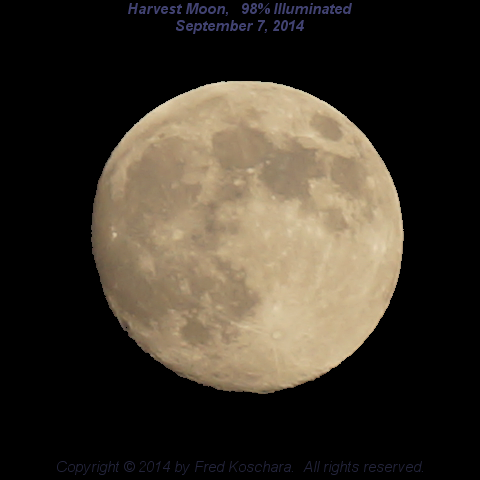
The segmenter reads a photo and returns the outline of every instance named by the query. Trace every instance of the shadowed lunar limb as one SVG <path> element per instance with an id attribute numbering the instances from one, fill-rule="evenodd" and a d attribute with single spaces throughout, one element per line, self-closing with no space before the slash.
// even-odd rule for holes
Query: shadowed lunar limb
<path id="1" fill-rule="evenodd" d="M 206 86 L 179 96 L 149 113 L 121 140 L 100 178 L 95 199 L 92 229 L 92 244 L 99 275 L 109 305 L 129 334 L 143 349 L 179 375 L 219 389 L 266 393 L 298 385 L 325 374 L 352 354 L 372 332 L 390 302 L 400 269 L 403 237 L 401 214 L 397 194 L 385 165 L 362 132 L 332 107 L 309 95 L 284 86 L 258 82 L 228 82 Z"/>

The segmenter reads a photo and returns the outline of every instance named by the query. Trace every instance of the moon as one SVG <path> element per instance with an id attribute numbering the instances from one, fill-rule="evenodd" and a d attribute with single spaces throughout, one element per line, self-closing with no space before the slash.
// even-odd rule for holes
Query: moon
<path id="1" fill-rule="evenodd" d="M 154 109 L 133 126 L 114 149 L 99 180 L 93 208 L 92 239 L 94 257 L 107 302 L 122 326 L 142 349 L 178 375 L 219 390 L 267 393 L 293 387 L 319 378 L 353 354 L 371 334 L 388 307 L 399 276 L 404 238 L 400 206 L 395 186 L 384 163 L 366 136 L 345 116 L 330 105 L 305 92 L 280 84 L 259 82 L 224 82 L 206 85 L 183 94 Z"/>

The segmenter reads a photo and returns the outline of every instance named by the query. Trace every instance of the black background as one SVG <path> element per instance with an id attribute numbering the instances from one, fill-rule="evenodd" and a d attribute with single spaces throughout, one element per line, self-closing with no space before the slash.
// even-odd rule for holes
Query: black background
<path id="1" fill-rule="evenodd" d="M 411 104 L 420 101 L 429 87 L 428 76 L 424 74 L 433 58 L 422 54 L 428 47 L 421 13 L 400 3 L 353 1 L 350 15 L 323 15 L 287 16 L 287 21 L 304 19 L 304 30 L 272 32 L 273 21 L 281 16 L 265 15 L 269 32 L 176 32 L 176 20 L 224 22 L 219 16 L 155 15 L 127 15 L 129 2 L 79 4 L 52 20 L 54 26 L 45 29 L 39 60 L 42 72 L 51 72 L 49 90 L 56 95 L 59 121 L 56 129 L 71 154 L 60 163 L 71 183 L 59 185 L 59 196 L 69 202 L 69 214 L 61 218 L 70 238 L 69 265 L 64 265 L 58 287 L 58 304 L 53 311 L 61 325 L 60 340 L 54 341 L 51 375 L 45 380 L 49 397 L 45 407 L 48 429 L 54 439 L 49 458 L 51 472 L 56 470 L 56 462 L 81 463 L 138 461 L 225 462 L 232 461 L 291 464 L 294 472 L 300 474 L 307 461 L 367 463 L 423 463 L 423 471 L 433 468 L 423 442 L 435 422 L 432 412 L 424 336 L 419 334 L 427 317 L 417 289 L 411 289 L 413 273 L 404 259 L 398 285 L 386 314 L 364 345 L 343 363 L 316 381 L 268 395 L 221 392 L 181 378 L 145 354 L 123 331 L 107 305 L 91 253 L 90 233 L 91 213 L 98 180 L 111 153 L 126 132 L 147 113 L 173 97 L 212 82 L 249 80 L 284 84 L 317 96 L 344 114 L 364 132 L 383 159 L 396 185 L 405 223 L 408 227 L 409 193 L 416 181 L 411 178 L 412 144 L 410 133 L 419 130 L 423 120 L 411 114 Z M 229 3 L 227 21 L 257 21 L 241 14 L 242 2 Z"/>

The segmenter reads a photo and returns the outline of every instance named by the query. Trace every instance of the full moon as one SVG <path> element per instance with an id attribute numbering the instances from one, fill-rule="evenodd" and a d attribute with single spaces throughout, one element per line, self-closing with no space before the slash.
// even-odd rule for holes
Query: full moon
<path id="1" fill-rule="evenodd" d="M 160 105 L 135 124 L 114 149 L 100 177 L 93 207 L 92 240 L 94 256 L 105 297 L 121 325 L 142 349 L 180 376 L 220 390 L 270 393 L 317 379 L 352 355 L 371 334 L 389 306 L 399 275 L 404 241 L 400 205 L 395 186 L 384 163 L 366 136 L 342 113 L 312 95 L 283 85 L 260 82 L 223 82 L 199 87 Z"/>

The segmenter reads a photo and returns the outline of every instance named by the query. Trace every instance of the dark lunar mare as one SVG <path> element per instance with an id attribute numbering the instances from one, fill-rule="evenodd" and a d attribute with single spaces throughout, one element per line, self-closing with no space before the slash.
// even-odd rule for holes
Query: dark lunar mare
<path id="1" fill-rule="evenodd" d="M 308 179 L 330 176 L 340 189 L 360 198 L 364 189 L 366 170 L 358 161 L 329 153 L 330 172 L 325 158 L 315 149 L 303 147 L 295 137 L 286 138 L 286 147 L 281 148 L 273 144 L 263 132 L 241 123 L 236 127 L 230 127 L 212 135 L 212 154 L 223 168 L 223 177 L 219 182 L 214 202 L 204 205 L 196 201 L 203 187 L 199 184 L 189 185 L 182 182 L 184 167 L 193 149 L 186 140 L 175 136 L 169 137 L 148 146 L 140 160 L 129 167 L 124 198 L 120 204 L 112 205 L 112 200 L 99 200 L 98 204 L 110 204 L 126 221 L 126 232 L 111 242 L 108 230 L 103 233 L 108 246 L 98 245 L 99 269 L 105 289 L 114 295 L 120 309 L 147 323 L 151 320 L 160 322 L 170 309 L 181 312 L 186 322 L 181 334 L 190 344 L 206 344 L 212 340 L 211 327 L 203 325 L 199 318 L 202 309 L 200 302 L 202 295 L 208 292 L 214 303 L 222 309 L 214 321 L 224 326 L 224 340 L 233 338 L 225 333 L 230 322 L 241 322 L 259 303 L 258 295 L 247 288 L 244 272 L 235 271 L 230 264 L 216 257 L 215 250 L 222 233 L 236 234 L 235 223 L 219 219 L 217 213 L 222 202 L 234 202 L 248 194 L 250 177 L 246 173 L 246 168 L 259 167 L 259 179 L 280 200 L 300 199 L 302 208 L 312 208 L 312 199 L 309 192 Z M 153 245 L 149 236 L 152 226 L 151 219 L 169 221 L 188 208 L 196 210 L 203 222 L 198 231 L 192 234 L 192 247 L 212 258 L 217 272 L 224 278 L 224 283 L 199 271 L 194 261 L 163 252 Z M 310 123 L 325 137 L 335 141 L 341 139 L 341 131 L 335 121 L 315 114 Z M 157 276 L 145 275 L 138 264 L 139 248 L 136 243 L 154 254 Z M 326 209 L 325 223 L 335 231 L 347 228 L 341 209 Z M 190 285 L 191 295 L 182 293 L 181 283 L 186 279 Z M 237 186 L 233 182 L 234 178 L 243 180 Z"/>

